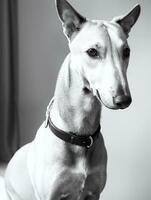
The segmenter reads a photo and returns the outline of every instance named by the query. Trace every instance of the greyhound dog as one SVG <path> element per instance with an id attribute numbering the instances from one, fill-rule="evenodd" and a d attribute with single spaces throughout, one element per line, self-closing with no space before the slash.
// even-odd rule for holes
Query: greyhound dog
<path id="1" fill-rule="evenodd" d="M 102 135 L 100 131 L 100 121 L 102 104 L 111 109 L 125 109 L 131 104 L 131 96 L 126 76 L 130 53 L 130 49 L 127 40 L 130 30 L 137 20 L 140 13 L 140 5 L 135 6 L 129 13 L 123 16 L 117 17 L 110 21 L 98 20 L 91 20 L 87 19 L 81 15 L 65 0 L 56 0 L 56 5 L 59 17 L 62 23 L 64 33 L 68 39 L 70 52 L 65 59 L 59 73 L 54 96 L 47 109 L 46 116 L 46 123 L 43 123 L 37 132 L 35 139 L 30 143 L 18 150 L 9 163 L 6 170 L 5 181 L 5 187 L 9 199 L 14 200 L 98 200 L 106 182 L 107 153 Z"/>

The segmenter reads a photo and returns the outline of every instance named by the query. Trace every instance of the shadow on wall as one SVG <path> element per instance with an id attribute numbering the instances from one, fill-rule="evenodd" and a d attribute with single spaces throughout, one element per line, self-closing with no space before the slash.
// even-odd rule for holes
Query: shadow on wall
<path id="1" fill-rule="evenodd" d="M 18 103 L 19 100 L 18 95 L 18 34 L 17 36 L 18 31 L 17 8 L 17 2 L 12 0 L 8 1 L 2 0 L 0 2 L 0 60 L 0 161 L 7 162 L 11 158 L 13 154 L 17 149 L 19 145 L 19 130 Z"/>

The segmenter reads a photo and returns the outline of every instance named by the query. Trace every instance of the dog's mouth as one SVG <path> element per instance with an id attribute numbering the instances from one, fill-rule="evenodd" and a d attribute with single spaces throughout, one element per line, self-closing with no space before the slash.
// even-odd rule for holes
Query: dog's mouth
<path id="1" fill-rule="evenodd" d="M 111 106 L 107 104 L 107 103 L 103 101 L 99 92 L 96 88 L 95 90 L 95 94 L 94 94 L 97 98 L 99 102 L 105 106 L 106 108 L 114 110 L 120 109 L 119 108 L 115 106 Z"/>
<path id="2" fill-rule="evenodd" d="M 110 109 L 116 109 L 114 108 L 109 106 L 105 103 L 104 102 L 102 99 L 100 94 L 98 90 L 96 88 L 95 91 L 95 95 L 100 103 L 104 105 L 106 107 Z"/>
<path id="3" fill-rule="evenodd" d="M 96 96 L 98 100 L 102 103 L 103 103 L 101 99 L 101 97 L 98 90 L 96 88 Z"/>
<path id="4" fill-rule="evenodd" d="M 115 109 L 109 106 L 105 103 L 104 103 L 98 90 L 96 88 L 96 95 L 95 95 L 100 103 L 104 105 L 106 107 L 110 109 Z"/>
<path id="5" fill-rule="evenodd" d="M 115 98 L 113 98 L 113 106 L 109 105 L 108 104 L 108 103 L 103 101 L 99 92 L 96 88 L 95 90 L 95 95 L 100 103 L 104 105 L 106 107 L 110 109 L 116 110 L 119 109 L 123 109 L 127 108 L 130 104 L 131 102 L 131 98 L 130 96 L 126 96 L 124 95 L 118 96 Z M 116 99 L 116 101 L 114 100 Z M 114 102 L 115 101 L 115 104 Z"/>

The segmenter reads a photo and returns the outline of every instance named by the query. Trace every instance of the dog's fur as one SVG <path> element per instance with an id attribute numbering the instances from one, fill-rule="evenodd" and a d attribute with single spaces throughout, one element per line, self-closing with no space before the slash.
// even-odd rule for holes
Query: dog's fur
<path id="1" fill-rule="evenodd" d="M 100 123 L 101 109 L 102 102 L 107 107 L 113 109 L 123 109 L 129 106 L 131 102 L 131 97 L 128 85 L 126 73 L 129 59 L 129 49 L 127 40 L 131 27 L 135 24 L 140 12 L 140 6 L 138 5 L 131 11 L 127 15 L 115 18 L 111 21 L 95 20 L 89 20 L 83 17 L 65 0 L 57 0 L 56 4 L 59 16 L 61 20 L 65 34 L 69 42 L 70 53 L 66 58 L 60 70 L 56 86 L 54 97 L 54 102 L 48 108 L 47 113 L 55 125 L 62 130 L 75 132 L 80 135 L 92 135 Z M 59 200 L 63 199 L 74 200 L 98 200 L 106 182 L 106 175 L 107 155 L 102 136 L 100 132 L 98 139 L 94 143 L 91 148 L 87 148 L 74 145 L 65 142 L 56 137 L 44 123 L 43 123 L 39 129 L 33 142 L 24 146 L 14 155 L 7 168 L 5 178 L 6 189 L 10 200 Z"/>

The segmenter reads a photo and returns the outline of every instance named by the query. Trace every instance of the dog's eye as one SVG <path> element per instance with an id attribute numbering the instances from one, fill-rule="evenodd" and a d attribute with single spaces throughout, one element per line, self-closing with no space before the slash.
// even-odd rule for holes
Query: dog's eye
<path id="1" fill-rule="evenodd" d="M 129 58 L 130 54 L 130 50 L 127 46 L 124 50 L 123 48 L 123 59 Z"/>
<path id="2" fill-rule="evenodd" d="M 87 53 L 90 57 L 95 58 L 99 58 L 100 56 L 98 51 L 94 48 L 91 48 L 87 50 Z"/>

